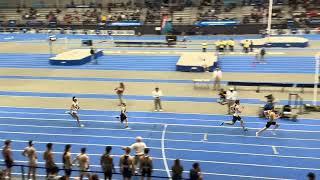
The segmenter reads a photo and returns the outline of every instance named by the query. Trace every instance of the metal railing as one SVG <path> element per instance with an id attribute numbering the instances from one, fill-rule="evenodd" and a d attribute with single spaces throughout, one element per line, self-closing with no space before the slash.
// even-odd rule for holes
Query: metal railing
<path id="1" fill-rule="evenodd" d="M 12 168 L 12 172 L 11 176 L 16 178 L 20 178 L 23 180 L 27 180 L 28 170 L 30 166 L 21 164 L 14 164 Z M 97 174 L 101 175 L 99 176 L 100 180 L 104 175 L 104 172 L 102 171 L 97 171 L 93 170 L 83 171 L 76 169 L 72 169 L 72 172 L 76 172 L 80 173 L 81 171 L 82 173 L 84 172 L 92 174 Z M 155 180 L 160 179 L 170 179 L 166 176 L 151 175 L 151 179 Z M 118 179 L 123 176 L 122 175 L 122 174 L 118 172 L 113 172 L 112 174 L 114 175 L 113 178 Z M 41 174 L 36 174 L 37 179 L 41 179 L 42 176 L 44 180 L 46 176 L 46 175 L 45 171 Z M 59 169 L 57 176 L 63 176 L 64 174 L 64 168 L 59 168 L 58 171 Z M 40 169 L 41 170 L 46 170 L 46 168 L 45 167 L 37 166 L 38 167 L 34 167 L 38 170 Z M 141 177 L 141 175 L 139 174 L 135 174 L 131 177 Z M 3 164 L 0 164 L 1 167 L 5 167 L 7 165 Z M 59 173 L 60 171 L 60 175 Z"/>

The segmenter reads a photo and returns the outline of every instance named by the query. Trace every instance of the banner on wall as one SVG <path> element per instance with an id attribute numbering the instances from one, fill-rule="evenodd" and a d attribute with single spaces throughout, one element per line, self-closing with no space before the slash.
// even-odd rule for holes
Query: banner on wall
<path id="1" fill-rule="evenodd" d="M 197 26 L 221 26 L 236 25 L 240 24 L 240 21 L 232 20 L 217 20 L 213 21 L 200 21 L 194 24 Z"/>
<path id="2" fill-rule="evenodd" d="M 117 22 L 107 23 L 107 26 L 140 26 L 144 25 L 140 22 L 136 21 L 130 21 L 126 22 Z"/>

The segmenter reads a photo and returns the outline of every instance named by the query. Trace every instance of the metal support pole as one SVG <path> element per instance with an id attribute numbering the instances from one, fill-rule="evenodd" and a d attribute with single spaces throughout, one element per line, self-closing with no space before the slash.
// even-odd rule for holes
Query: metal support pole
<path id="1" fill-rule="evenodd" d="M 271 33 L 272 16 L 272 12 L 273 4 L 273 0 L 269 0 L 269 5 L 268 14 L 267 29 L 267 33 L 269 37 Z"/>
<path id="2" fill-rule="evenodd" d="M 315 68 L 314 83 L 313 98 L 313 105 L 317 105 L 317 92 L 318 94 L 317 90 L 318 92 L 319 78 L 320 58 L 320 53 L 318 53 L 315 57 Z"/>

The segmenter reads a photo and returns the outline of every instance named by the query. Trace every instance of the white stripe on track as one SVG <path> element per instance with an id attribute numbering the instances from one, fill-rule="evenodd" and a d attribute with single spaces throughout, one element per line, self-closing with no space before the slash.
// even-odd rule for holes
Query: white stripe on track
<path id="1" fill-rule="evenodd" d="M 165 136 L 167 128 L 167 125 L 164 125 L 164 126 L 161 138 L 161 148 L 163 161 L 165 169 L 167 173 L 167 175 L 169 178 L 170 180 L 171 178 L 171 176 L 167 161 L 165 149 Z"/>
<path id="2" fill-rule="evenodd" d="M 190 127 L 194 127 L 213 128 L 220 128 L 233 129 L 237 129 L 240 127 L 222 126 L 218 126 L 200 125 L 180 124 L 161 123 L 151 123 L 135 121 L 136 122 L 129 122 L 132 124 L 151 125 L 164 125 L 166 124 L 171 126 Z M 9 116 L 5 117 L 0 117 L 0 119 L 19 119 L 24 120 L 22 119 L 30 120 L 49 121 L 60 121 L 69 122 L 65 119 L 55 118 L 30 118 L 16 117 Z M 293 132 L 297 132 L 316 133 L 320 133 L 320 131 L 299 130 L 292 129 L 279 129 L 276 131 Z M 80 120 L 83 122 L 90 122 L 109 123 L 119 123 L 118 121 L 114 121 L 98 120 Z M 261 128 L 251 128 L 250 129 L 258 130 Z"/>

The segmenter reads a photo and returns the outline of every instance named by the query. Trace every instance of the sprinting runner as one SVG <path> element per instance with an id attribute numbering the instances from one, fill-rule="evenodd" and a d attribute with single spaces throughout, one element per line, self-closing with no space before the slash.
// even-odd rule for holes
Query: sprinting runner
<path id="1" fill-rule="evenodd" d="M 280 117 L 280 116 L 276 114 L 273 110 L 268 110 L 267 112 L 269 119 L 269 120 L 264 128 L 260 129 L 257 133 L 256 131 L 256 136 L 258 136 L 264 131 L 268 129 L 272 124 L 274 127 L 272 132 L 275 136 L 275 132 L 274 131 L 281 125 L 277 124 L 276 120 Z"/>
<path id="2" fill-rule="evenodd" d="M 240 100 L 236 100 L 235 102 L 230 108 L 233 113 L 233 117 L 232 121 L 223 122 L 222 121 L 221 126 L 225 124 L 229 125 L 233 125 L 237 122 L 235 121 L 240 121 L 241 127 L 242 127 L 244 131 L 248 131 L 248 129 L 244 126 L 244 122 L 241 117 L 240 115 L 242 112 L 244 108 L 243 105 L 241 108 L 240 105 Z"/>
<path id="3" fill-rule="evenodd" d="M 125 122 L 125 128 L 129 128 L 128 125 L 128 120 L 126 108 L 126 104 L 124 103 L 121 104 L 120 119 L 121 123 Z"/>
<path id="4" fill-rule="evenodd" d="M 80 108 L 78 100 L 75 96 L 72 99 L 73 103 L 72 101 L 72 104 L 70 108 L 70 111 L 65 112 L 69 114 L 75 119 L 76 119 L 79 127 L 84 127 L 84 125 L 80 123 L 80 120 L 78 115 L 78 111 Z"/>
<path id="5" fill-rule="evenodd" d="M 28 180 L 33 179 L 31 180 L 35 180 L 36 179 L 36 175 L 37 159 L 37 155 L 35 147 L 34 149 L 34 144 L 32 140 L 31 139 L 28 143 L 28 145 L 24 150 L 22 154 L 24 156 L 28 158 L 29 162 L 29 163 Z M 32 174 L 32 178 L 31 177 Z"/>

